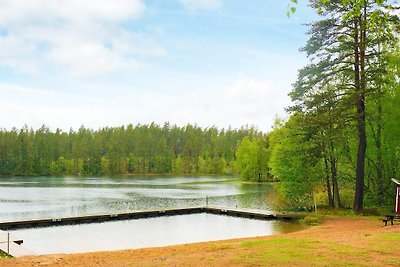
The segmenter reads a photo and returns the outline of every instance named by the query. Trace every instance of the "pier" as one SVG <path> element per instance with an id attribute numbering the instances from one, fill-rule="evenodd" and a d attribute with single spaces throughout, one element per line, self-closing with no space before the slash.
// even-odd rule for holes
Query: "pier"
<path id="1" fill-rule="evenodd" d="M 0 222 L 0 249 L 14 257 L 19 257 L 35 254 L 22 247 L 23 240 L 20 240 L 3 231 L 6 230 L 10 230 L 43 227 L 48 227 L 79 224 L 99 223 L 103 222 L 123 220 L 131 220 L 166 216 L 185 215 L 200 213 L 204 213 L 229 216 L 262 220 L 295 220 L 303 218 L 303 216 L 297 215 L 274 214 L 269 212 L 259 210 L 233 209 L 208 206 L 203 207 L 193 207 L 151 210 L 137 211 L 122 213 L 103 214 L 87 215 L 70 217 L 50 218 L 18 221 Z"/>
<path id="2" fill-rule="evenodd" d="M 230 216 L 264 220 L 271 220 L 275 219 L 288 220 L 294 220 L 303 218 L 305 216 L 297 215 L 274 214 L 258 210 L 234 209 L 208 206 L 206 207 L 192 207 L 167 209 L 151 210 L 138 211 L 123 213 L 102 214 L 88 215 L 70 217 L 50 218 L 30 220 L 18 221 L 0 222 L 0 230 L 11 230 L 27 228 L 56 226 L 76 224 L 93 223 L 97 223 L 109 221 L 137 219 L 178 215 L 185 215 L 199 213 L 204 213 L 224 215 Z"/>

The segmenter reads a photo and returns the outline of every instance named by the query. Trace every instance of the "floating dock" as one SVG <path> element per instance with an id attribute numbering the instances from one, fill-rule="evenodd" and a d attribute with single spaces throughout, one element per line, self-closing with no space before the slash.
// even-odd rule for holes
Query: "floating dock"
<path id="1" fill-rule="evenodd" d="M 5 252 L 14 257 L 18 257 L 31 255 L 35 255 L 34 253 L 26 249 L 22 246 L 23 240 L 18 239 L 1 230 L 10 230 L 31 228 L 40 227 L 46 227 L 68 225 L 81 224 L 98 223 L 110 221 L 128 220 L 159 217 L 163 216 L 186 215 L 200 213 L 214 214 L 262 220 L 295 220 L 303 218 L 305 216 L 297 215 L 274 214 L 263 211 L 257 210 L 233 209 L 207 206 L 205 207 L 193 207 L 166 209 L 154 210 L 137 211 L 125 213 L 101 214 L 79 216 L 73 217 L 50 218 L 42 219 L 18 221 L 0 222 L 0 250 Z"/>
<path id="2" fill-rule="evenodd" d="M 275 219 L 286 220 L 291 220 L 300 219 L 305 216 L 293 215 L 273 214 L 258 210 L 233 209 L 207 206 L 205 207 L 195 207 L 177 208 L 169 209 L 151 210 L 137 211 L 124 213 L 102 214 L 89 215 L 70 217 L 50 218 L 31 220 L 18 221 L 0 222 L 0 230 L 11 230 L 28 228 L 56 226 L 77 224 L 96 223 L 111 221 L 137 219 L 148 218 L 165 216 L 182 215 L 201 213 L 215 214 L 222 215 L 263 220 L 271 220 Z"/>

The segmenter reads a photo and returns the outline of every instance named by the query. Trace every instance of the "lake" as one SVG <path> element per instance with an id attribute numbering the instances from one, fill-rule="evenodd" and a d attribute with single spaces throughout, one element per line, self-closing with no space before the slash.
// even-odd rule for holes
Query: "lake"
<path id="1" fill-rule="evenodd" d="M 268 211 L 272 210 L 268 203 L 268 195 L 273 189 L 272 184 L 242 184 L 231 177 L 9 177 L 0 179 L 0 221 L 10 221 L 54 217 L 65 217 L 89 214 L 125 212 L 140 210 L 194 206 L 206 206 L 206 196 L 210 205 L 232 208 L 260 209 Z"/>
<path id="2" fill-rule="evenodd" d="M 152 209 L 175 208 L 193 206 L 205 206 L 208 198 L 208 205 L 230 208 L 253 209 L 271 211 L 268 201 L 268 196 L 273 190 L 273 184 L 243 184 L 233 177 L 8 177 L 0 179 L 0 222 L 44 218 L 54 218 L 101 213 L 113 213 Z M 290 232 L 302 229 L 299 224 L 277 221 L 266 221 L 201 213 L 197 214 L 120 221 L 23 229 L 10 231 L 13 235 L 24 240 L 24 247 L 38 254 L 70 253 L 127 249 L 172 245 L 235 238 L 261 236 Z"/>
<path id="3" fill-rule="evenodd" d="M 170 216 L 153 218 L 99 223 L 25 229 L 10 231 L 13 235 L 24 240 L 24 247 L 38 254 L 73 253 L 118 250 L 151 247 L 156 247 L 189 243 L 247 237 L 264 236 L 290 232 L 302 229 L 302 225 L 274 220 L 266 221 L 202 213 L 198 214 Z"/>

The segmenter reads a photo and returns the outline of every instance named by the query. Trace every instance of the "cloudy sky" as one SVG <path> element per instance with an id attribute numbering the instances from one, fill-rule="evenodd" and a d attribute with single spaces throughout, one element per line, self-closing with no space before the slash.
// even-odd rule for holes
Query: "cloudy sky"
<path id="1" fill-rule="evenodd" d="M 309 22 L 316 16 L 300 1 L 296 14 L 290 18 L 286 17 L 289 0 L 104 0 L 0 0 L 0 128 L 22 127 L 25 123 L 35 129 L 44 124 L 51 128 L 76 129 L 82 125 L 93 128 L 155 122 L 161 124 L 166 121 L 176 124 L 196 123 L 201 126 L 234 127 L 253 125 L 262 130 L 269 130 L 275 116 L 284 116 L 284 107 L 290 103 L 287 94 L 297 75 L 297 69 L 306 64 L 306 56 L 297 51 L 307 41 L 305 23 Z"/>

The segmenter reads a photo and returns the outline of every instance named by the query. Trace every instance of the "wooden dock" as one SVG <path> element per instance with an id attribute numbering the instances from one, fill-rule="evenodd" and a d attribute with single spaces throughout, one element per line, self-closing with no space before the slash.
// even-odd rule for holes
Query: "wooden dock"
<path id="1" fill-rule="evenodd" d="M 167 209 L 153 210 L 137 211 L 125 213 L 103 214 L 88 215 L 72 217 L 51 218 L 32 220 L 18 221 L 0 222 L 0 229 L 5 230 L 10 230 L 26 228 L 56 226 L 78 224 L 97 223 L 111 221 L 137 219 L 148 218 L 165 216 L 182 215 L 201 213 L 215 214 L 263 220 L 272 220 L 276 219 L 285 220 L 294 220 L 303 218 L 303 216 L 291 215 L 274 214 L 263 211 L 257 210 L 233 209 L 207 206 L 205 207 L 191 207 Z"/>
<path id="2" fill-rule="evenodd" d="M 53 218 L 49 218 L 32 220 L 18 221 L 0 222 L 0 229 L 5 230 L 10 230 L 27 228 L 40 227 L 77 224 L 96 223 L 112 221 L 148 218 L 165 216 L 180 215 L 192 214 L 205 212 L 202 207 L 190 207 L 188 208 L 177 208 L 173 209 L 153 210 L 135 211 L 133 212 L 123 213 L 103 214 L 87 215 L 71 217 Z"/>
<path id="3" fill-rule="evenodd" d="M 275 214 L 268 212 L 260 210 L 238 209 L 229 209 L 218 207 L 213 207 L 209 206 L 204 208 L 206 213 L 224 215 L 228 215 L 228 216 L 248 218 L 262 220 L 272 220 L 276 219 L 283 220 L 294 220 L 303 219 L 304 217 L 303 215 L 287 214 Z"/>
<path id="4" fill-rule="evenodd" d="M 28 250 L 22 246 L 23 240 L 16 238 L 12 235 L 8 235 L 8 233 L 0 230 L 0 250 L 8 254 L 13 257 L 18 257 L 35 255 L 34 253 Z"/>
<path id="5" fill-rule="evenodd" d="M 26 249 L 21 245 L 24 241 L 10 235 L 10 242 L 7 242 L 9 234 L 1 230 L 9 230 L 39 227 L 45 227 L 67 225 L 80 224 L 97 223 L 110 221 L 125 220 L 139 219 L 166 216 L 183 215 L 202 213 L 222 215 L 263 220 L 295 220 L 303 218 L 305 216 L 295 215 L 273 214 L 265 211 L 257 210 L 223 208 L 219 207 L 206 206 L 204 207 L 193 207 L 166 209 L 137 211 L 125 213 L 102 214 L 88 215 L 72 217 L 52 218 L 18 221 L 0 222 L 0 250 L 5 252 L 9 251 L 9 254 L 14 257 L 18 257 L 31 255 L 35 255 L 34 253 Z"/>

